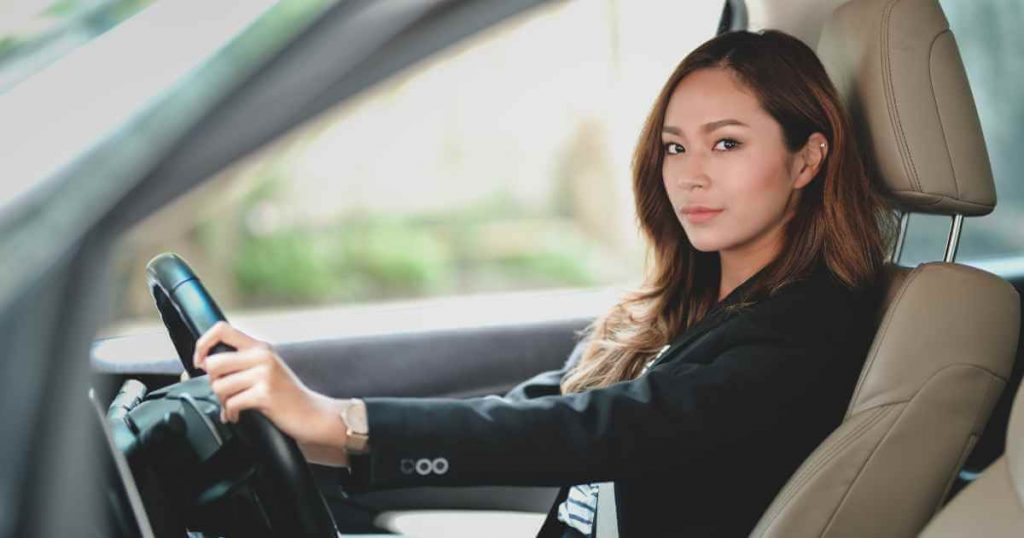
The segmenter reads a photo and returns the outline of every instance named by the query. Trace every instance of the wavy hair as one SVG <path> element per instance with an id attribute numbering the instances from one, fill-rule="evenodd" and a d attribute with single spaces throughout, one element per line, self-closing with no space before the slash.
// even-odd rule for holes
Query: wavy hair
<path id="1" fill-rule="evenodd" d="M 858 146 L 850 119 L 820 60 L 806 44 L 783 32 L 769 30 L 757 33 L 742 31 L 721 34 L 699 46 L 683 59 L 666 82 L 647 117 L 634 153 L 632 180 L 638 223 L 649 247 L 644 282 L 581 332 L 590 338 L 581 358 L 562 382 L 562 393 L 578 392 L 637 377 L 647 359 L 677 335 L 703 318 L 716 303 L 720 276 L 719 258 L 717 252 L 700 252 L 692 246 L 679 223 L 663 186 L 661 133 L 670 97 L 681 80 L 695 71 L 708 68 L 728 68 L 758 99 L 761 105 L 781 126 L 788 151 L 795 152 L 804 146 L 810 135 L 818 131 L 827 138 L 829 151 L 815 178 L 805 187 L 793 216 L 785 226 L 783 248 L 741 298 L 742 303 L 756 302 L 807 276 L 821 260 L 836 278 L 851 289 L 874 285 L 882 272 L 896 217 L 884 198 L 876 175 Z"/>

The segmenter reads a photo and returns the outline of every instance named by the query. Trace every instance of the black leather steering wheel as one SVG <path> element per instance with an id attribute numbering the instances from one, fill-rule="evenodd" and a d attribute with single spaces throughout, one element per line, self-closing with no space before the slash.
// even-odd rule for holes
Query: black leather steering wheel
<path id="1" fill-rule="evenodd" d="M 317 487 L 305 459 L 294 440 L 282 432 L 262 414 L 254 410 L 240 412 L 238 423 L 228 425 L 248 447 L 258 468 L 259 491 L 270 529 L 275 536 L 297 536 L 313 538 L 337 538 L 337 531 L 333 517 Z M 147 279 L 162 319 L 165 324 L 183 365 L 192 377 L 206 379 L 205 388 L 209 390 L 208 378 L 191 364 L 196 340 L 218 321 L 226 321 L 225 316 L 189 266 L 177 254 L 165 253 L 153 258 L 147 266 Z M 234 350 L 227 345 L 218 344 L 211 353 Z M 190 383 L 205 383 L 198 379 Z"/>

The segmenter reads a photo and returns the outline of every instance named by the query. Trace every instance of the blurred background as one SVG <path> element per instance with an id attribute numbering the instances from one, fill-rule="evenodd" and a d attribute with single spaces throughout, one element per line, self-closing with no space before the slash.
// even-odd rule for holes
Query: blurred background
<path id="1" fill-rule="evenodd" d="M 716 32 L 723 3 L 674 0 L 580 0 L 547 4 L 433 56 L 318 117 L 244 159 L 134 228 L 118 249 L 113 320 L 103 333 L 114 335 L 159 323 L 144 281 L 144 264 L 158 252 L 177 251 L 191 263 L 226 310 L 234 313 L 287 310 L 508 291 L 629 286 L 641 280 L 645 252 L 635 223 L 629 173 L 631 153 L 642 122 L 663 82 L 684 54 Z M 1024 245 L 1024 188 L 1015 176 L 1024 166 L 1024 152 L 1014 150 L 1024 122 L 1024 102 L 1011 93 L 1024 82 L 1024 64 L 1010 54 L 1024 49 L 1017 25 L 1024 17 L 1024 5 L 1017 0 L 942 1 L 964 55 L 1000 190 L 1000 205 L 994 215 L 966 222 L 960 260 L 982 260 L 1020 253 Z M 0 94 L 160 0 L 47 0 L 0 3 Z M 910 264 L 941 256 L 948 224 L 946 219 L 914 216 L 903 260 Z M 314 0 L 274 11 L 284 35 L 329 2 Z M 196 18 L 203 15 L 202 3 L 197 1 Z"/>
<path id="2" fill-rule="evenodd" d="M 660 46 L 633 2 L 587 1 L 552 4 L 463 42 L 323 115 L 244 161 L 136 229 L 125 242 L 120 265 L 127 283 L 117 311 L 120 319 L 149 316 L 152 308 L 139 268 L 158 250 L 175 250 L 190 260 L 228 308 L 245 309 L 349 303 L 485 292 L 601 285 L 637 278 L 644 256 L 634 223 L 629 186 L 629 159 L 636 132 L 664 77 L 687 50 L 714 33 L 721 10 L 717 5 L 684 13 L 677 1 L 663 3 L 677 21 L 673 47 Z"/>
<path id="3" fill-rule="evenodd" d="M 137 226 L 122 242 L 118 253 L 114 315 L 105 335 L 129 332 L 159 322 L 145 283 L 144 266 L 154 254 L 172 250 L 187 258 L 225 309 L 233 313 L 308 308 L 493 292 L 603 286 L 638 281 L 645 255 L 634 221 L 629 170 L 632 149 L 641 124 L 661 84 L 684 54 L 715 33 L 723 5 L 717 2 L 636 2 L 592 0 L 547 4 L 441 52 L 309 122 L 242 161 Z M 53 25 L 76 11 L 100 10 L 105 14 L 76 19 L 97 34 L 150 2 L 61 2 L 50 4 L 36 19 Z M 0 43 L 18 43 L 11 34 Z M 303 6 L 315 11 L 317 1 Z"/>

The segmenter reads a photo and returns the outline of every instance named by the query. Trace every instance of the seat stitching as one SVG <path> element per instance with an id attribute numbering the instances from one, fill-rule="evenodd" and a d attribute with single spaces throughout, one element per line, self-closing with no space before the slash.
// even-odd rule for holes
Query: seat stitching
<path id="1" fill-rule="evenodd" d="M 995 207 L 994 204 L 987 204 L 965 200 L 962 200 L 945 195 L 933 193 L 924 193 L 920 191 L 903 189 L 890 189 L 890 193 L 897 194 L 909 193 L 911 194 L 932 196 L 938 199 L 937 200 L 931 201 L 915 201 L 915 204 L 928 206 L 933 205 L 937 205 L 943 202 L 943 201 L 952 200 L 959 204 L 985 209 L 991 209 Z"/>
<path id="2" fill-rule="evenodd" d="M 899 292 L 890 304 L 876 339 L 878 345 L 872 347 L 871 354 L 866 362 L 847 410 L 849 414 L 859 396 L 871 369 L 877 361 L 877 357 L 881 344 L 887 334 L 893 318 L 889 315 L 901 301 L 912 280 L 918 277 L 923 268 L 932 266 L 939 267 L 957 267 L 957 264 L 930 263 L 920 265 L 912 270 L 907 276 L 903 283 Z M 975 364 L 958 362 L 947 365 L 933 373 L 925 382 L 922 387 L 930 381 L 932 377 L 950 367 L 959 366 L 978 368 L 1006 382 L 1006 377 L 983 366 Z"/>
<path id="3" fill-rule="evenodd" d="M 978 441 L 992 412 L 991 407 L 988 414 L 983 413 L 982 409 L 977 410 L 973 419 L 973 424 L 976 425 L 980 424 L 980 428 L 969 436 L 961 457 L 958 461 L 956 466 L 950 474 L 947 483 L 932 512 L 933 516 L 942 506 L 942 504 L 948 495 L 953 483 L 974 447 Z M 1008 379 L 991 372 L 987 372 L 997 378 L 998 385 L 994 394 L 993 408 L 1000 395 L 1004 391 L 1008 384 Z M 980 367 L 984 371 L 988 370 Z"/>
<path id="4" fill-rule="evenodd" d="M 954 161 L 945 131 L 942 115 L 939 109 L 938 99 L 935 93 L 935 85 L 933 79 L 931 68 L 931 59 L 935 45 L 939 38 L 947 34 L 951 34 L 950 30 L 946 29 L 935 36 L 929 46 L 929 53 L 928 72 L 929 84 L 939 125 L 939 131 L 943 140 L 953 177 L 953 181 L 957 200 L 961 198 L 960 186 Z"/>
<path id="5" fill-rule="evenodd" d="M 812 479 L 823 466 L 830 462 L 844 449 L 862 436 L 864 432 L 883 418 L 886 414 L 887 409 L 875 408 L 864 412 L 864 414 L 873 414 L 873 416 L 867 416 L 863 422 L 850 431 L 838 442 L 817 455 L 813 454 L 808 457 L 816 460 L 812 466 L 797 472 L 786 487 L 780 493 L 780 500 L 766 516 L 764 527 L 764 532 L 770 530 L 784 509 L 789 506 L 799 491 L 808 481 Z"/>
<path id="6" fill-rule="evenodd" d="M 967 438 L 961 450 L 961 455 L 958 459 L 953 469 L 949 474 L 941 496 L 940 495 L 931 511 L 933 517 L 941 508 L 945 499 L 949 493 L 956 478 L 964 464 L 973 450 L 980 436 L 977 434 L 972 433 Z"/>
<path id="7" fill-rule="evenodd" d="M 960 364 L 959 363 L 946 366 L 935 372 L 918 388 L 910 398 L 898 403 L 904 403 L 908 404 L 901 409 L 897 418 L 890 426 L 885 434 L 876 444 L 870 455 L 865 460 L 853 481 L 834 510 L 829 522 L 822 532 L 822 537 L 834 523 L 837 516 L 862 474 L 877 452 L 891 434 L 895 425 L 899 423 L 900 417 L 914 400 L 918 397 L 923 389 L 938 375 L 946 370 L 955 367 L 964 367 L 977 369 L 1001 379 L 1003 378 L 987 369 L 976 365 Z"/>
<path id="8" fill-rule="evenodd" d="M 974 364 L 966 363 L 953 363 L 947 365 L 932 373 L 909 398 L 892 402 L 885 402 L 860 410 L 860 414 L 868 410 L 903 403 L 909 403 L 917 394 L 921 390 L 936 376 L 951 368 L 961 367 L 975 369 L 988 374 L 1006 383 L 1008 379 L 1002 375 L 985 367 Z"/>
<path id="9" fill-rule="evenodd" d="M 759 536 L 770 530 L 783 510 L 791 503 L 798 489 L 804 485 L 822 466 L 834 459 L 835 454 L 860 437 L 865 429 L 877 423 L 897 406 L 910 403 L 936 376 L 951 368 L 960 367 L 975 369 L 988 374 L 1005 383 L 1007 379 L 986 368 L 972 364 L 956 363 L 944 367 L 930 375 L 911 397 L 903 400 L 876 405 L 858 412 L 857 417 L 872 412 L 877 416 L 865 418 L 863 423 L 847 433 L 841 441 L 826 451 L 819 453 L 814 467 L 798 470 L 778 495 L 779 499 L 765 515 L 764 531 Z M 877 450 L 889 435 L 888 431 L 876 444 L 874 449 L 862 465 L 860 470 L 834 511 L 825 530 L 831 525 L 853 487 Z M 815 458 L 816 454 L 812 453 L 807 459 Z M 979 422 L 976 416 L 974 423 Z"/>
<path id="10" fill-rule="evenodd" d="M 848 414 L 857 400 L 864 385 L 864 381 L 868 378 L 870 371 L 876 362 L 882 342 L 886 336 L 895 316 L 895 307 L 902 301 L 903 297 L 911 282 L 919 276 L 922 266 L 918 266 L 909 273 L 904 280 L 898 293 L 889 306 L 881 327 L 876 338 L 877 345 L 874 346 L 859 379 L 854 393 L 851 398 L 847 413 Z"/>
<path id="11" fill-rule="evenodd" d="M 899 106 L 893 82 L 891 57 L 889 44 L 890 38 L 891 14 L 899 0 L 890 0 L 883 10 L 880 32 L 881 50 L 883 69 L 883 86 L 886 90 L 886 103 L 889 113 L 901 159 L 911 184 L 919 193 L 923 191 L 909 148 L 899 113 Z"/>
<path id="12" fill-rule="evenodd" d="M 891 432 L 894 425 L 898 422 L 900 417 L 908 406 L 903 406 L 898 415 L 884 435 L 875 445 L 871 452 L 861 465 L 852 481 L 833 511 L 820 536 L 824 536 L 835 522 L 837 516 L 859 479 L 879 448 L 885 441 Z"/>
<path id="13" fill-rule="evenodd" d="M 990 409 L 988 414 L 983 414 L 979 408 L 974 420 L 974 424 L 980 424 L 980 429 L 969 437 L 974 439 L 974 441 L 963 455 L 957 466 L 952 472 L 948 483 L 933 512 L 933 515 L 941 509 L 943 502 L 948 496 L 954 481 L 959 473 L 959 469 L 964 465 L 983 434 L 994 407 L 998 402 L 999 397 L 1006 389 L 1009 384 L 1008 376 L 1007 378 L 993 374 L 1000 382 L 994 393 L 994 397 L 996 401 Z"/>
<path id="14" fill-rule="evenodd" d="M 866 417 L 863 422 L 852 431 L 839 443 L 837 443 L 822 453 L 824 454 L 815 465 L 814 472 L 815 472 L 826 463 L 831 460 L 834 456 L 862 434 L 862 432 L 878 421 L 884 416 L 886 409 L 882 407 L 871 410 L 875 415 Z M 809 478 L 814 473 L 801 473 L 805 475 L 803 478 Z"/>
<path id="15" fill-rule="evenodd" d="M 867 416 L 840 440 L 830 446 L 826 446 L 824 450 L 816 455 L 812 454 L 813 463 L 795 475 L 790 486 L 786 487 L 783 492 L 784 499 L 780 507 L 776 512 L 781 511 L 781 507 L 786 505 L 797 490 L 801 487 L 826 463 L 855 439 L 859 437 L 861 433 L 877 420 L 878 416 L 884 414 L 881 408 L 868 412 L 872 414 Z"/>

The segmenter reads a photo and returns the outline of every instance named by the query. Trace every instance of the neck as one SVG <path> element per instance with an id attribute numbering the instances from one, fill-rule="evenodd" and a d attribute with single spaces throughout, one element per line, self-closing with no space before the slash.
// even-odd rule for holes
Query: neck
<path id="1" fill-rule="evenodd" d="M 771 262 L 778 254 L 781 248 L 781 238 L 770 237 L 753 244 L 747 245 L 742 248 L 728 251 L 720 251 L 720 282 L 718 300 L 721 301 L 739 286 Z"/>

